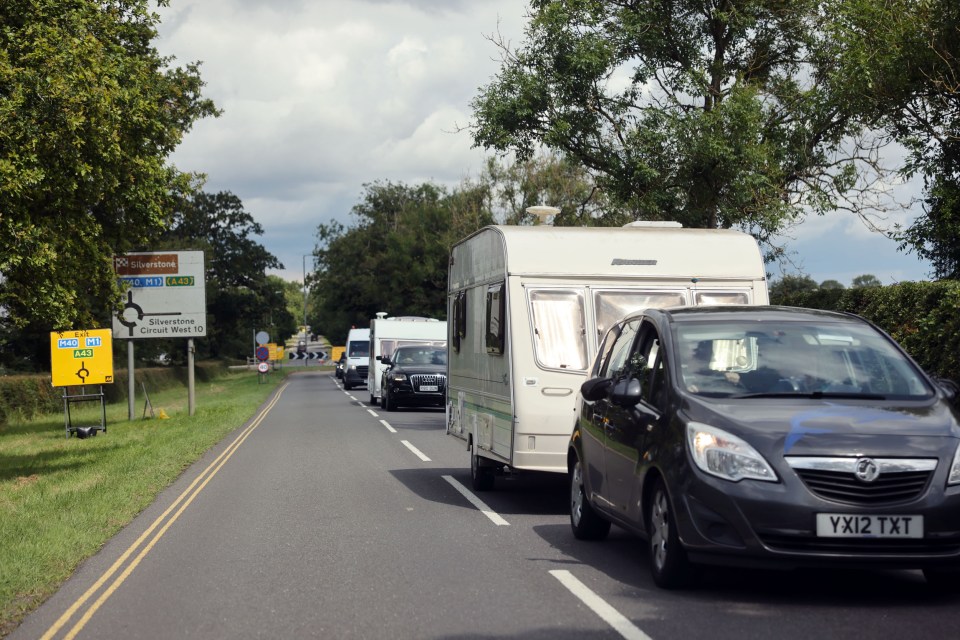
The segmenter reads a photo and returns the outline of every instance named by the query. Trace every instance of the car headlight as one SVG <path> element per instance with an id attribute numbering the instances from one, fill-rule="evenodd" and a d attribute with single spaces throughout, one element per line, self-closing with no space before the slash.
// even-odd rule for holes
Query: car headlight
<path id="1" fill-rule="evenodd" d="M 960 484 L 960 447 L 958 447 L 955 453 L 951 466 L 948 478 L 947 486 Z"/>
<path id="2" fill-rule="evenodd" d="M 778 481 L 776 474 L 764 458 L 750 445 L 741 439 L 722 430 L 700 423 L 692 422 L 687 425 L 687 435 L 690 452 L 697 466 L 706 473 L 735 482 L 746 479 L 774 482 Z"/>
<path id="3" fill-rule="evenodd" d="M 401 373 L 397 373 L 390 376 L 393 381 L 401 382 L 402 381 L 406 381 L 407 377 L 405 374 Z"/>

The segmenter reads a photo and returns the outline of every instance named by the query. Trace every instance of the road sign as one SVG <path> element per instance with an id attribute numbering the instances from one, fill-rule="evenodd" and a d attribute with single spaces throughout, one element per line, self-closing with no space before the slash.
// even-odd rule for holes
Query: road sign
<path id="1" fill-rule="evenodd" d="M 57 332 L 50 333 L 52 386 L 59 387 L 108 384 L 114 382 L 112 342 L 111 329 L 94 329 Z"/>
<path id="2" fill-rule="evenodd" d="M 255 354 L 258 361 L 266 361 L 269 357 L 269 351 L 268 347 L 264 346 L 259 346 L 256 350 Z"/>
<path id="3" fill-rule="evenodd" d="M 260 362 L 258 365 L 258 371 L 261 373 L 268 373 L 269 371 L 269 364 L 266 362 Z"/>
<path id="4" fill-rule="evenodd" d="M 283 349 L 278 344 L 274 343 L 265 344 L 269 350 L 269 360 L 276 361 L 282 359 L 283 355 Z"/>
<path id="5" fill-rule="evenodd" d="M 255 338 L 258 345 L 264 345 L 270 343 L 270 338 L 269 334 L 265 331 L 260 331 L 256 334 Z"/>
<path id="6" fill-rule="evenodd" d="M 202 251 L 132 253 L 114 257 L 114 268 L 117 275 L 128 287 L 123 308 L 113 318 L 113 337 L 121 339 L 140 338 L 190 338 L 207 336 L 205 291 L 204 256 Z"/>
<path id="7" fill-rule="evenodd" d="M 289 359 L 294 360 L 323 360 L 326 356 L 326 352 L 289 352 Z"/>

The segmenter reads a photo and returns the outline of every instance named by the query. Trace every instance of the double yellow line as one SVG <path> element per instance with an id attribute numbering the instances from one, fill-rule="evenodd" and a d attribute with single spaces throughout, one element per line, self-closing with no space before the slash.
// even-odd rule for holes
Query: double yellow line
<path id="1" fill-rule="evenodd" d="M 88 608 L 63 638 L 71 640 L 82 630 L 96 612 L 123 583 L 211 480 L 227 462 L 248 437 L 263 421 L 268 413 L 278 402 L 288 383 L 285 382 L 256 417 L 236 438 L 149 527 L 77 601 L 73 603 L 43 635 L 40 640 L 51 640 L 102 587 L 123 567 L 122 571 Z M 130 559 L 146 540 L 146 543 L 129 563 Z"/>

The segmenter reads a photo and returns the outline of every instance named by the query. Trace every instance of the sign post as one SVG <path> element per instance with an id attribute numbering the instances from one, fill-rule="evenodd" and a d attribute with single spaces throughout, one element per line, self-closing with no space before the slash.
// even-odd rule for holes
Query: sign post
<path id="1" fill-rule="evenodd" d="M 130 420 L 134 415 L 134 403 L 133 339 L 188 338 L 188 395 L 189 415 L 194 415 L 194 338 L 207 336 L 205 288 L 204 255 L 202 251 L 172 251 L 167 252 L 137 252 L 114 257 L 114 268 L 117 275 L 128 287 L 124 306 L 113 318 L 113 338 L 130 340 L 128 351 L 130 386 Z"/>

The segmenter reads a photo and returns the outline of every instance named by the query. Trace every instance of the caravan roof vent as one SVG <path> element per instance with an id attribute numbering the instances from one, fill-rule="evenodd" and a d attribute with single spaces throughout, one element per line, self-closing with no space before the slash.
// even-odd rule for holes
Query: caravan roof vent
<path id="1" fill-rule="evenodd" d="M 635 228 L 682 228 L 682 224 L 675 221 L 635 221 L 624 225 L 624 227 Z"/>
<path id="2" fill-rule="evenodd" d="M 534 216 L 538 219 L 538 224 L 548 224 L 548 220 L 561 212 L 561 208 L 543 205 L 529 206 L 524 210 L 528 213 Z"/>
<path id="3" fill-rule="evenodd" d="M 377 312 L 376 315 L 377 319 L 384 319 L 388 316 L 388 312 Z"/>

